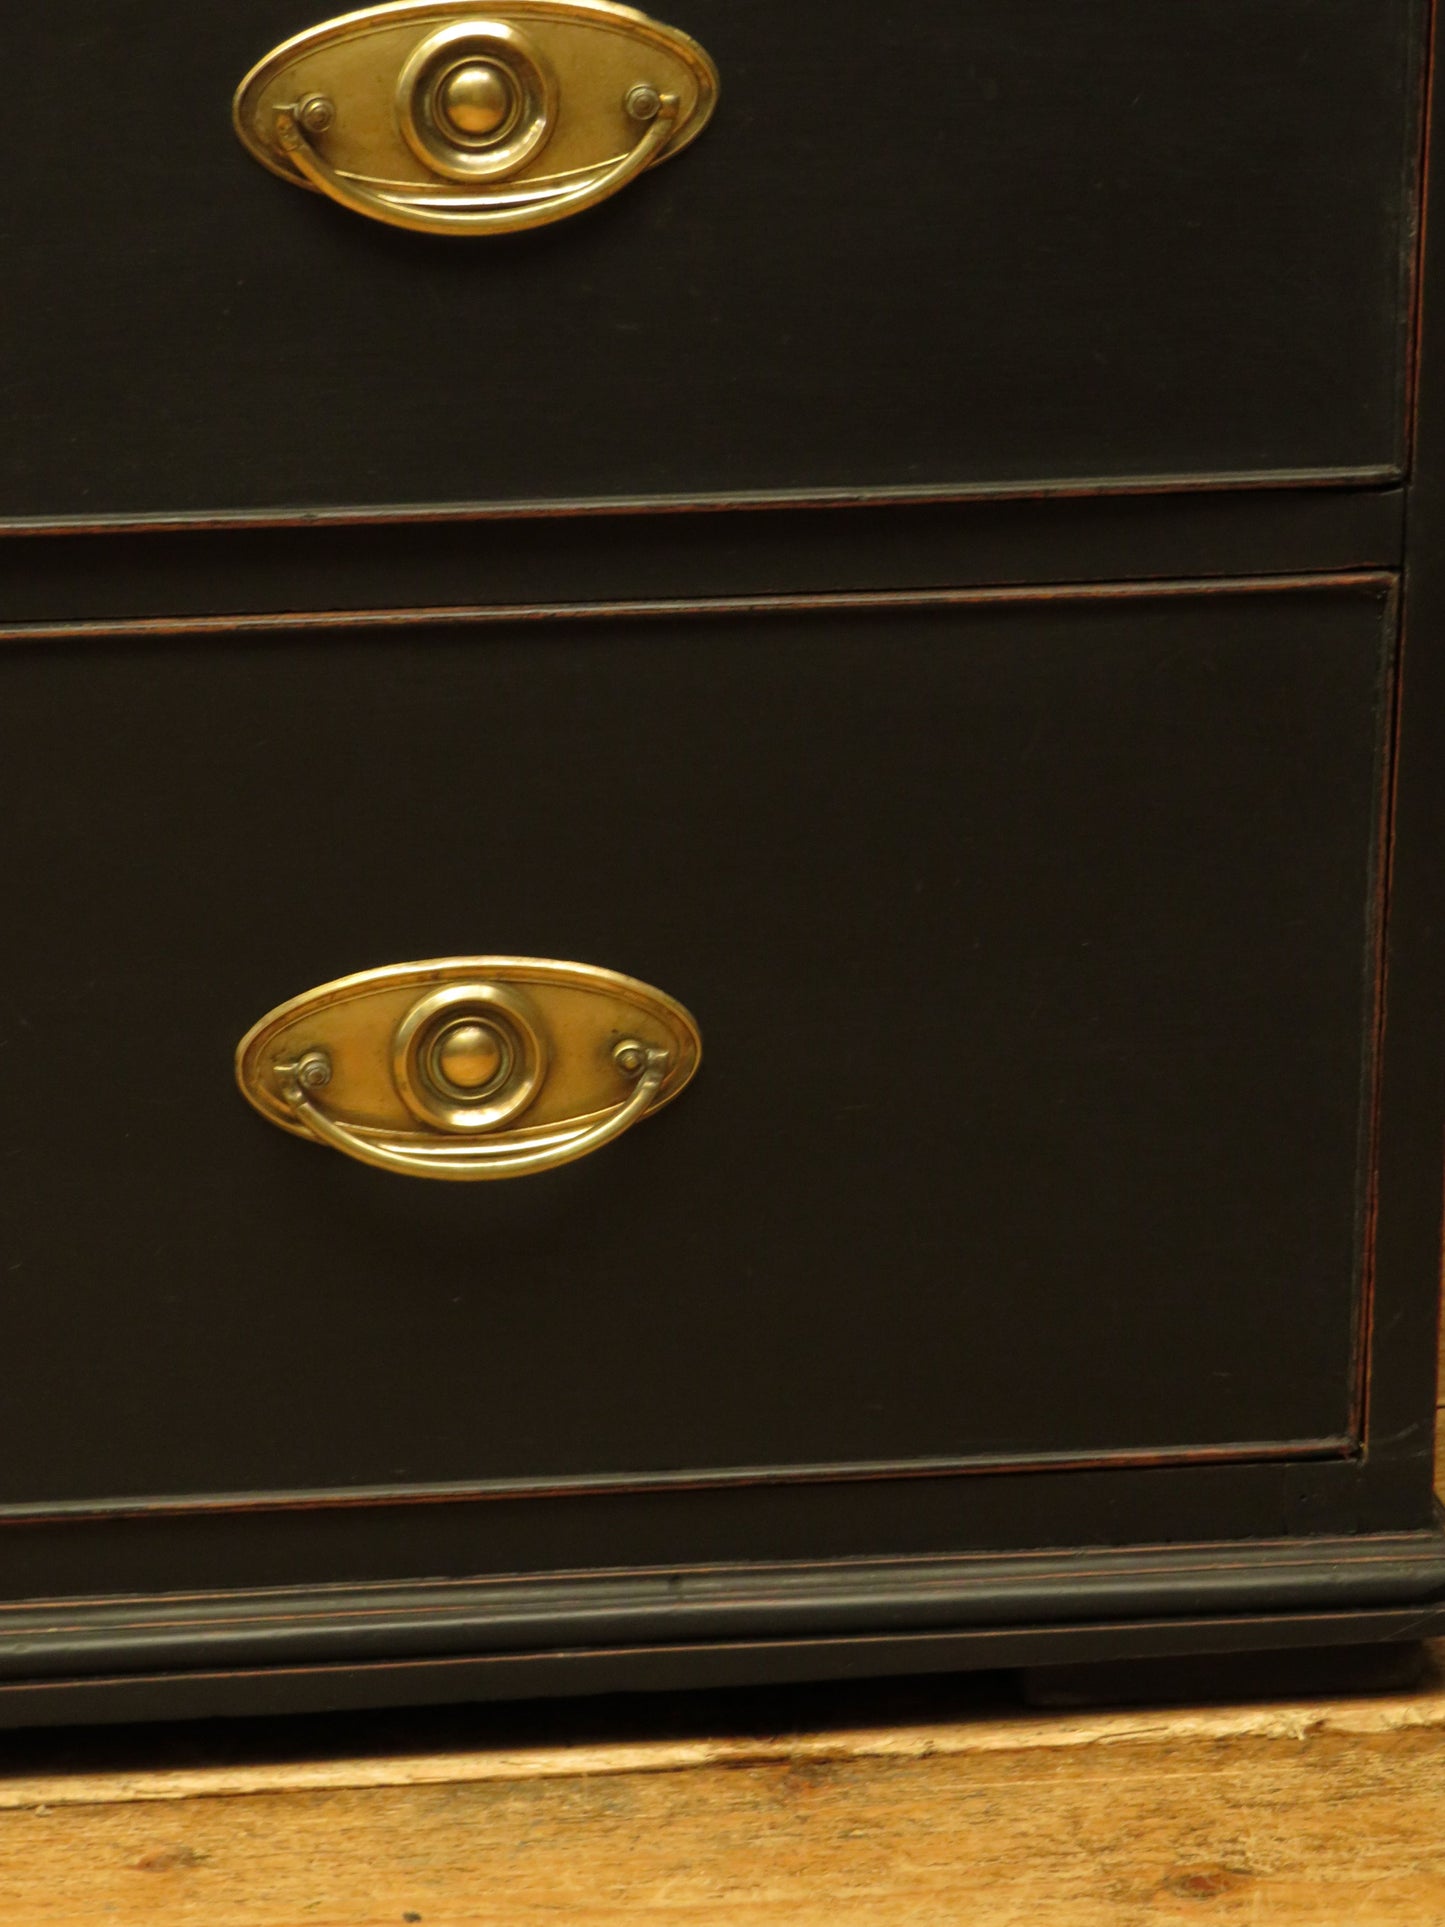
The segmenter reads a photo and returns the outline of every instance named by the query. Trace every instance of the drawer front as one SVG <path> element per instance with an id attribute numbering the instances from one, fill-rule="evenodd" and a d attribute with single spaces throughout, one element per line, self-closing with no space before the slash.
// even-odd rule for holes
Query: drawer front
<path id="1" fill-rule="evenodd" d="M 207 11 L 170 0 L 76 0 L 63 14 L 16 8 L 2 33 L 10 70 L 30 77 L 6 104 L 7 295 L 0 321 L 0 516 L 61 518 L 632 497 L 980 489 L 1183 476 L 1392 475 L 1403 460 L 1408 273 L 1424 9 L 1413 0 L 972 0 L 909 0 L 887 12 L 810 0 L 677 0 L 662 12 L 705 44 L 723 75 L 718 115 L 694 145 L 604 207 L 539 233 L 460 241 L 388 230 L 284 184 L 247 157 L 228 125 L 231 89 L 269 47 L 323 18 L 329 1 L 247 0 Z M 93 157 L 78 130 L 112 130 Z"/>
<path id="2" fill-rule="evenodd" d="M 1381 806 L 1393 612 L 1386 580 L 917 598 L 739 613 L 15 646 L 0 663 L 0 765 L 6 789 L 0 895 L 19 907 L 2 934 L 4 1153 L 0 1499 L 25 1506 L 150 1495 L 571 1482 L 809 1469 L 1341 1451 L 1357 1421 Z M 271 1005 L 353 969 L 484 952 L 569 958 L 626 970 L 682 998 L 701 1020 L 706 1061 L 690 1090 L 619 1143 L 554 1175 L 479 1187 L 390 1178 L 268 1126 L 236 1094 L 229 1059 L 240 1034 Z"/>

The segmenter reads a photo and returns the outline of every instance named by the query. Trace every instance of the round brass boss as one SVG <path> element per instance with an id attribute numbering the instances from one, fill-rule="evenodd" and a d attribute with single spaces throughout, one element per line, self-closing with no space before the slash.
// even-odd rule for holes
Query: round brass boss
<path id="1" fill-rule="evenodd" d="M 501 138 L 509 127 L 518 107 L 518 93 L 508 73 L 491 61 L 471 61 L 458 66 L 444 76 L 438 90 L 439 117 L 444 126 L 461 139 L 481 143 Z"/>
<path id="2" fill-rule="evenodd" d="M 453 985 L 430 992 L 413 1004 L 397 1027 L 392 1046 L 392 1071 L 398 1093 L 419 1121 L 450 1132 L 474 1134 L 495 1129 L 519 1114 L 532 1102 L 546 1074 L 547 1056 L 541 1030 L 528 998 L 508 985 L 474 983 Z"/>
<path id="3" fill-rule="evenodd" d="M 449 179 L 464 182 L 503 178 L 517 171 L 542 148 L 554 128 L 557 106 L 556 77 L 533 43 L 517 28 L 503 21 L 477 20 L 452 23 L 424 37 L 405 64 L 398 80 L 396 103 L 400 129 L 415 154 L 427 167 Z"/>
<path id="4" fill-rule="evenodd" d="M 494 1025 L 470 1019 L 462 1019 L 441 1029 L 429 1053 L 428 1064 L 432 1082 L 457 1098 L 474 1099 L 485 1096 L 505 1077 L 512 1055 L 510 1045 Z"/>

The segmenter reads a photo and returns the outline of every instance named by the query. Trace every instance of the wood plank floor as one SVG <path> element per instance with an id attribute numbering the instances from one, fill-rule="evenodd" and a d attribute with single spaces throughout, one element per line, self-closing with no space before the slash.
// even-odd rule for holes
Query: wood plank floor
<path id="1" fill-rule="evenodd" d="M 754 1694 L 726 1731 L 608 1738 L 604 1710 L 588 1735 L 523 1744 L 484 1708 L 453 1717 L 446 1745 L 407 1754 L 396 1715 L 379 1726 L 384 1751 L 366 1751 L 365 1723 L 347 1728 L 354 1751 L 284 1759 L 238 1758 L 234 1728 L 229 1759 L 204 1760 L 216 1732 L 158 1742 L 193 1755 L 137 1764 L 88 1754 L 98 1740 L 13 1741 L 0 1804 L 0 1920 L 30 1927 L 298 1927 L 299 1923 L 497 1927 L 535 1923 L 840 1927 L 966 1922 L 972 1927 L 1099 1927 L 1195 1920 L 1343 1927 L 1415 1927 L 1445 1922 L 1445 1645 L 1418 1687 L 1371 1697 L 1205 1708 L 1046 1715 L 1003 1703 L 1001 1685 L 984 1681 L 877 1689 L 855 1728 L 824 1721 L 769 1733 Z"/>

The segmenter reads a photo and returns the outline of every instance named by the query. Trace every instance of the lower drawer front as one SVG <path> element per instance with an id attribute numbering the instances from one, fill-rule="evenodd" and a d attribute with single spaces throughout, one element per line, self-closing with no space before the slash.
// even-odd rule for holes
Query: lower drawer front
<path id="1" fill-rule="evenodd" d="M 1354 1426 L 1392 609 L 1389 583 L 1374 579 L 1082 595 L 948 598 L 499 625 L 201 636 L 15 648 L 0 661 L 4 930 L 4 1254 L 0 1502 L 28 1504 L 135 1496 L 475 1483 L 1276 1447 L 1344 1440 Z M 701 1021 L 705 1064 L 684 1097 L 611 1148 L 550 1176 L 478 1187 L 391 1178 L 268 1127 L 236 1094 L 229 1061 L 238 1038 L 268 1007 L 350 970 L 486 952 L 572 959 L 627 971 L 681 998 Z"/>

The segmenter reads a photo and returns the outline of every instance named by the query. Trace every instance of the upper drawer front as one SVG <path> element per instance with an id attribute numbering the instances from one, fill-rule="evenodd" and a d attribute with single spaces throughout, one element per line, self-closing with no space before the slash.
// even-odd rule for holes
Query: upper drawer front
<path id="1" fill-rule="evenodd" d="M 243 0 L 208 10 L 169 0 L 75 0 L 63 11 L 17 7 L 5 28 L 9 92 L 0 515 L 50 517 L 787 491 L 951 489 L 1194 475 L 1393 471 L 1402 460 L 1413 158 L 1423 9 L 1412 0 L 906 0 L 885 11 L 842 0 L 657 0 L 662 18 L 695 36 L 719 64 L 723 98 L 701 139 L 604 206 L 536 233 L 466 240 L 392 231 L 283 184 L 246 156 L 229 127 L 230 93 L 256 58 L 336 10 L 333 0 Z"/>

